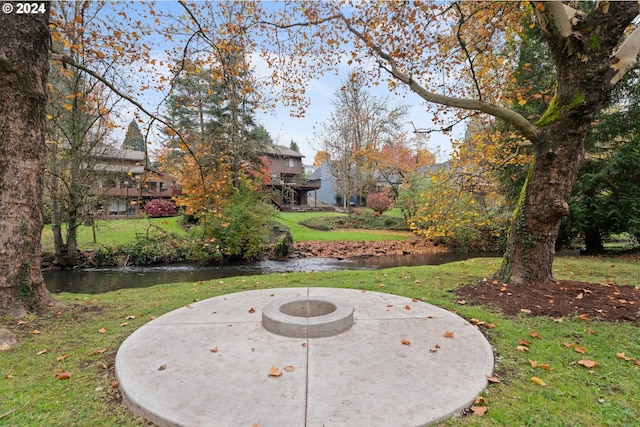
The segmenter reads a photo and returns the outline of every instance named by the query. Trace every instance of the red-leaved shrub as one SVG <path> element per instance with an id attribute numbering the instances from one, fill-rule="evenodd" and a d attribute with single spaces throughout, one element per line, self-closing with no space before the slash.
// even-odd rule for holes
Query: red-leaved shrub
<path id="1" fill-rule="evenodd" d="M 144 207 L 144 212 L 150 217 L 166 217 L 173 216 L 177 214 L 177 212 L 172 202 L 168 200 L 162 199 L 154 199 L 147 202 Z"/>
<path id="2" fill-rule="evenodd" d="M 367 197 L 367 207 L 371 208 L 377 213 L 381 214 L 390 209 L 394 204 L 394 199 L 390 196 L 383 193 L 370 193 Z"/>

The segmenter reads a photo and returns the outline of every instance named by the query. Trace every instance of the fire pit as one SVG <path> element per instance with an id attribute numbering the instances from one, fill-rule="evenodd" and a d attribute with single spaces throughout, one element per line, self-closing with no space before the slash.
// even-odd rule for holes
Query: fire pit
<path id="1" fill-rule="evenodd" d="M 265 329 L 276 334 L 289 337 L 306 338 L 318 338 L 336 335 L 349 329 L 353 324 L 353 307 L 343 302 L 326 298 L 314 298 L 292 297 L 274 301 L 265 306 L 262 311 L 262 324 Z"/>

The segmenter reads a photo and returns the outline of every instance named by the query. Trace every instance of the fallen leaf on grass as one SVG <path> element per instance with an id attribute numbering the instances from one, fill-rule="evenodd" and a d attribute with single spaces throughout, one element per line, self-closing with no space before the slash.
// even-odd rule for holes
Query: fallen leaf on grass
<path id="1" fill-rule="evenodd" d="M 485 406 L 473 406 L 469 409 L 476 415 L 481 416 L 485 415 L 489 408 Z"/>
<path id="2" fill-rule="evenodd" d="M 520 339 L 519 342 L 519 344 L 523 346 L 527 346 L 527 347 L 531 345 L 532 343 L 523 339 Z"/>
<path id="3" fill-rule="evenodd" d="M 126 320 L 132 320 L 136 318 L 136 316 L 134 315 L 130 315 L 126 317 Z"/>
<path id="4" fill-rule="evenodd" d="M 578 363 L 580 365 L 588 368 L 592 368 L 598 366 L 599 364 L 598 362 L 590 360 L 579 360 Z"/>
<path id="5" fill-rule="evenodd" d="M 621 352 L 623 353 L 616 353 L 616 357 L 628 361 L 634 360 L 633 358 L 626 356 L 625 352 Z"/>
<path id="6" fill-rule="evenodd" d="M 576 353 L 577 352 L 582 354 L 586 353 L 586 349 L 578 345 L 575 345 L 574 349 Z"/>
<path id="7" fill-rule="evenodd" d="M 36 353 L 36 355 L 41 355 L 46 353 L 49 351 L 46 349 L 44 349 Z"/>
<path id="8" fill-rule="evenodd" d="M 528 347 L 524 346 L 518 346 L 516 347 L 519 352 L 525 352 L 529 351 Z"/>
<path id="9" fill-rule="evenodd" d="M 546 387 L 547 384 L 541 379 L 537 377 L 532 377 L 530 380 L 535 383 L 543 387 Z"/>
<path id="10" fill-rule="evenodd" d="M 486 378 L 488 382 L 493 384 L 500 383 L 500 380 L 495 376 L 487 376 Z"/>
<path id="11" fill-rule="evenodd" d="M 120 327 L 124 327 L 128 326 L 128 322 L 123 322 L 125 323 L 120 324 Z"/>
<path id="12" fill-rule="evenodd" d="M 92 356 L 99 354 L 100 354 L 104 353 L 110 349 L 106 348 L 103 348 L 101 349 L 92 351 L 90 354 Z"/>
<path id="13" fill-rule="evenodd" d="M 33 330 L 32 329 L 31 334 L 36 335 L 42 333 L 38 330 Z"/>
<path id="14" fill-rule="evenodd" d="M 63 380 L 70 379 L 72 375 L 70 372 L 66 371 L 64 371 L 57 373 L 55 376 L 55 378 L 59 380 Z"/>
<path id="15" fill-rule="evenodd" d="M 552 368 L 547 364 L 539 363 L 536 361 L 530 359 L 528 360 L 532 368 L 538 368 L 546 370 L 550 370 Z"/>
<path id="16" fill-rule="evenodd" d="M 531 314 L 532 311 L 530 309 L 526 309 L 522 308 L 521 310 L 520 308 L 520 312 L 527 314 Z"/>
<path id="17" fill-rule="evenodd" d="M 540 334 L 536 332 L 533 331 L 529 333 L 529 337 L 530 335 L 531 337 L 540 339 L 542 338 Z"/>
<path id="18" fill-rule="evenodd" d="M 272 366 L 268 374 L 269 377 L 278 377 L 282 376 L 282 372 L 274 365 L 275 366 Z"/>
<path id="19" fill-rule="evenodd" d="M 103 333 L 103 334 L 107 332 L 108 328 L 106 326 L 102 328 L 97 331 L 97 332 L 102 333 Z"/>
<path id="20" fill-rule="evenodd" d="M 67 359 L 69 357 L 68 354 L 66 354 L 56 357 L 56 361 L 61 361 Z"/>
<path id="21" fill-rule="evenodd" d="M 119 386 L 119 381 L 115 381 L 110 384 L 110 388 L 118 388 Z"/>

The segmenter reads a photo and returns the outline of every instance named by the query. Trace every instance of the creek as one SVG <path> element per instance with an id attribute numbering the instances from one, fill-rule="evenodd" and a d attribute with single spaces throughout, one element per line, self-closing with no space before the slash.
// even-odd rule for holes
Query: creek
<path id="1" fill-rule="evenodd" d="M 97 294 L 127 288 L 136 288 L 164 284 L 184 282 L 194 282 L 238 276 L 278 273 L 297 272 L 353 270 L 369 270 L 407 266 L 436 265 L 483 256 L 497 256 L 490 253 L 462 253 L 444 252 L 442 253 L 419 253 L 350 258 L 341 260 L 333 258 L 303 258 L 280 261 L 267 260 L 249 264 L 238 264 L 217 266 L 175 265 L 82 269 L 49 271 L 44 273 L 45 282 L 50 292 L 55 293 L 65 292 L 87 294 Z"/>

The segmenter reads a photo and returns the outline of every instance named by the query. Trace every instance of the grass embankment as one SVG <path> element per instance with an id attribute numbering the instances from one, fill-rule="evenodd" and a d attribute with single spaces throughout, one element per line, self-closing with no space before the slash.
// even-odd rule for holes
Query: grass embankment
<path id="1" fill-rule="evenodd" d="M 161 230 L 165 232 L 183 235 L 187 233 L 180 223 L 181 217 L 141 219 L 100 220 L 96 221 L 95 230 L 96 239 L 94 243 L 94 227 L 82 225 L 78 228 L 78 245 L 80 250 L 87 250 L 102 245 L 115 245 L 129 243 L 138 236 L 144 236 L 149 231 Z M 302 221 L 311 217 L 326 216 L 347 217 L 347 214 L 323 212 L 311 212 L 305 213 L 281 212 L 276 219 L 290 229 L 295 241 L 317 240 L 322 241 L 340 240 L 359 241 L 368 240 L 372 241 L 379 240 L 404 240 L 413 235 L 408 232 L 377 230 L 341 230 L 323 231 L 311 229 L 298 224 Z M 46 225 L 43 230 L 42 237 L 43 252 L 54 252 L 53 236 L 50 225 Z"/>
<path id="2" fill-rule="evenodd" d="M 149 219 L 145 218 L 112 220 L 95 220 L 95 227 L 82 225 L 77 230 L 77 238 L 79 249 L 84 250 L 88 250 L 100 245 L 113 245 L 124 244 L 133 240 L 138 236 L 146 235 L 147 231 L 160 230 L 170 233 L 185 234 L 186 232 L 180 224 L 181 217 L 171 217 L 167 218 L 153 218 Z M 45 225 L 42 234 L 42 244 L 44 252 L 54 252 L 53 234 L 51 229 L 51 225 Z M 96 239 L 94 243 L 94 230 Z"/>
<path id="3" fill-rule="evenodd" d="M 289 228 L 295 241 L 335 241 L 339 240 L 352 241 L 402 240 L 407 239 L 413 235 L 411 232 L 401 231 L 355 229 L 338 229 L 327 231 L 323 231 L 309 228 L 299 224 L 303 221 L 315 217 L 339 217 L 348 218 L 347 214 L 332 212 L 313 212 L 309 213 L 287 212 L 279 213 L 277 220 Z"/>
<path id="4" fill-rule="evenodd" d="M 133 418 L 117 401 L 113 364 L 117 348 L 129 334 L 152 318 L 195 301 L 227 293 L 271 287 L 343 287 L 391 293 L 419 299 L 454 311 L 468 319 L 477 319 L 494 327 L 485 330 L 496 354 L 496 375 L 501 382 L 490 386 L 483 396 L 483 404 L 490 407 L 486 415 L 451 419 L 443 424 L 449 426 L 570 426 L 635 426 L 640 415 L 640 366 L 615 354 L 622 353 L 629 357 L 640 358 L 640 326 L 626 323 L 616 324 L 593 320 L 581 320 L 576 316 L 565 317 L 562 322 L 550 318 L 526 316 L 506 317 L 493 309 L 461 303 L 452 291 L 461 284 L 473 282 L 497 270 L 499 259 L 476 259 L 439 266 L 428 266 L 371 271 L 348 271 L 324 273 L 304 273 L 249 276 L 204 282 L 163 285 L 142 289 L 121 290 L 101 295 L 62 294 L 57 297 L 67 304 L 54 313 L 28 317 L 19 323 L 3 318 L 1 324 L 17 333 L 19 342 L 11 349 L 0 354 L 0 425 L 17 426 L 138 426 L 143 423 Z M 559 278 L 640 286 L 640 265 L 619 259 L 558 258 L 555 265 L 555 275 Z M 54 376 L 61 371 L 71 372 L 71 379 L 59 380 Z M 598 362 L 596 367 L 588 368 L 579 364 L 580 359 Z M 531 378 L 539 378 L 545 385 L 534 382 Z M 524 346 L 521 339 L 532 343 Z M 539 364 L 535 369 L 530 360 Z"/>

